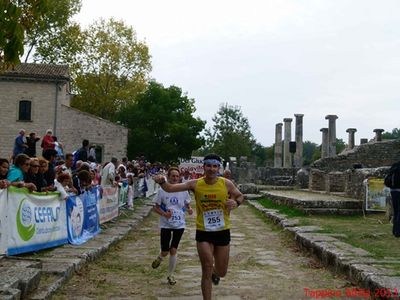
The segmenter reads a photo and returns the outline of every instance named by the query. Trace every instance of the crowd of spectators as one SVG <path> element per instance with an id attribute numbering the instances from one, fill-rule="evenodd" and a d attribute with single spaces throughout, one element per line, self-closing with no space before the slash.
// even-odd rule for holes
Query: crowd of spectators
<path id="1" fill-rule="evenodd" d="M 124 184 L 129 186 L 128 195 L 128 205 L 132 206 L 133 196 L 133 184 L 140 179 L 156 174 L 165 170 L 160 163 L 148 163 L 143 155 L 131 161 L 125 157 L 120 160 L 114 157 L 108 162 L 101 164 L 96 161 L 96 154 L 94 145 L 90 145 L 89 140 L 83 139 L 81 147 L 72 153 L 64 153 L 63 145 L 54 135 L 50 128 L 41 139 L 34 131 L 27 136 L 25 130 L 21 129 L 15 140 L 13 154 L 10 159 L 0 158 L 0 189 L 12 186 L 27 188 L 31 192 L 44 192 L 59 191 L 64 200 L 69 193 L 80 194 L 95 185 L 106 186 L 120 186 Z M 38 157 L 37 145 L 40 140 L 41 153 Z M 147 188 L 144 185 L 142 192 Z"/>

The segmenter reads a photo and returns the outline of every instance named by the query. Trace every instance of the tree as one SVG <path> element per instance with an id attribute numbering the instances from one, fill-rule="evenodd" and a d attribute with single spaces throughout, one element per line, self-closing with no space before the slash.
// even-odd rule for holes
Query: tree
<path id="1" fill-rule="evenodd" d="M 205 121 L 192 117 L 195 111 L 194 100 L 187 97 L 180 88 L 173 86 L 166 88 L 161 84 L 151 80 L 146 91 L 138 96 L 136 102 L 131 104 L 118 114 L 117 118 L 121 124 L 129 128 L 128 147 L 128 156 L 133 158 L 144 154 L 150 161 L 156 161 L 167 162 L 176 161 L 180 158 L 190 158 L 192 151 L 202 146 L 203 140 L 199 136 L 200 132 L 204 129 Z"/>
<path id="2" fill-rule="evenodd" d="M 305 141 L 303 144 L 303 159 L 304 163 L 302 163 L 306 166 L 309 165 L 315 160 L 319 158 L 320 158 L 320 152 L 319 148 L 317 144 L 309 141 Z"/>
<path id="3" fill-rule="evenodd" d="M 250 126 L 247 118 L 243 116 L 241 109 L 237 106 L 231 106 L 226 103 L 220 105 L 219 109 L 212 119 L 214 123 L 213 128 L 205 130 L 206 142 L 206 146 L 205 148 L 222 156 L 225 160 L 229 160 L 229 157 L 251 156 L 253 147 L 255 144 L 255 140 L 250 130 Z"/>
<path id="4" fill-rule="evenodd" d="M 27 31 L 25 39 L 25 45 L 28 51 L 25 57 L 25 62 L 28 61 L 32 52 L 35 48 L 44 49 L 49 45 L 49 41 L 56 40 L 62 35 L 64 35 L 70 25 L 71 18 L 81 10 L 81 0 L 47 0 L 47 12 L 43 17 L 41 22 Z"/>
<path id="5" fill-rule="evenodd" d="M 20 62 L 20 58 L 24 52 L 24 44 L 25 34 L 40 24 L 44 24 L 44 19 L 48 11 L 48 0 L 22 0 L 18 1 L 14 0 L 0 0 L 0 66 L 3 70 Z"/>
<path id="6" fill-rule="evenodd" d="M 399 139 L 400 137 L 400 129 L 398 128 L 393 128 L 391 132 L 386 132 L 382 134 L 382 139 Z"/>
<path id="7" fill-rule="evenodd" d="M 71 24 L 59 38 L 49 40 L 38 47 L 35 59 L 47 63 L 69 64 L 73 85 L 73 90 L 76 95 L 71 102 L 71 106 L 115 122 L 117 113 L 127 107 L 135 101 L 137 95 L 145 90 L 151 68 L 149 51 L 146 44 L 137 40 L 136 33 L 133 28 L 120 21 L 116 21 L 112 18 L 107 21 L 101 19 L 83 30 L 76 24 Z"/>

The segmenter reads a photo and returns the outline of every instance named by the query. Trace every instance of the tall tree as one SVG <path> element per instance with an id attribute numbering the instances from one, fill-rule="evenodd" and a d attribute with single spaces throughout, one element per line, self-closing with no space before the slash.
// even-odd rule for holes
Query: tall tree
<path id="1" fill-rule="evenodd" d="M 225 160 L 229 160 L 229 157 L 251 156 L 253 147 L 255 144 L 255 140 L 250 130 L 250 126 L 247 118 L 244 117 L 240 107 L 236 106 L 231 106 L 226 103 L 220 105 L 219 109 L 212 119 L 214 123 L 213 127 L 211 129 L 207 129 L 205 133 L 206 141 L 206 148 L 210 151 L 217 153 L 222 156 Z"/>
<path id="2" fill-rule="evenodd" d="M 391 132 L 386 132 L 382 134 L 382 138 L 385 139 L 399 139 L 400 137 L 400 129 L 398 128 L 393 128 Z"/>
<path id="3" fill-rule="evenodd" d="M 189 158 L 194 150 L 202 146 L 203 140 L 198 136 L 204 128 L 206 122 L 198 118 L 192 117 L 195 111 L 194 100 L 187 97 L 180 88 L 173 86 L 166 88 L 161 84 L 151 80 L 146 91 L 138 96 L 136 102 L 131 104 L 118 114 L 118 121 L 125 126 L 129 128 L 128 147 L 128 156 L 131 158 L 144 154 L 152 161 L 156 161 L 167 162 L 176 161 L 180 158 Z"/>
<path id="4" fill-rule="evenodd" d="M 25 39 L 25 46 L 28 50 L 25 56 L 25 62 L 29 61 L 32 51 L 36 48 L 44 48 L 48 43 L 51 40 L 57 39 L 67 31 L 71 21 L 71 18 L 81 10 L 81 0 L 47 0 L 47 13 L 43 16 L 42 21 L 37 24 L 28 30 Z"/>
<path id="5" fill-rule="evenodd" d="M 48 12 L 48 0 L 22 0 L 18 1 L 14 0 L 0 0 L 0 66 L 2 70 L 20 62 L 20 58 L 24 52 L 24 44 L 25 34 L 29 32 L 39 24 L 43 24 L 45 17 Z"/>
<path id="6" fill-rule="evenodd" d="M 76 95 L 71 102 L 71 106 L 109 120 L 116 121 L 116 114 L 134 102 L 137 95 L 145 90 L 151 68 L 149 51 L 146 44 L 137 40 L 136 33 L 133 28 L 120 21 L 112 19 L 107 20 L 101 19 L 83 30 L 77 24 L 71 24 L 59 38 L 50 40 L 38 48 L 35 58 L 43 62 L 52 63 L 68 63 L 73 81 L 73 91 Z"/>

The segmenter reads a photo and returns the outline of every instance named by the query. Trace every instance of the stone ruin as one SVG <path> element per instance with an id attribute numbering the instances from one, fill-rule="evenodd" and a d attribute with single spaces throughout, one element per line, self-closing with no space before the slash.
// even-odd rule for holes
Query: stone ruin
<path id="1" fill-rule="evenodd" d="M 321 159 L 314 161 L 310 167 L 304 167 L 302 158 L 303 152 L 303 114 L 295 114 L 296 121 L 295 130 L 296 153 L 291 153 L 289 148 L 291 140 L 291 118 L 284 118 L 284 138 L 282 142 L 282 123 L 276 124 L 275 135 L 274 167 L 262 167 L 256 168 L 254 164 L 243 161 L 237 166 L 232 166 L 232 172 L 237 183 L 251 183 L 266 185 L 289 186 L 296 186 L 300 188 L 337 194 L 362 200 L 365 196 L 365 188 L 362 182 L 368 177 L 383 178 L 387 172 L 388 168 L 395 162 L 400 160 L 400 140 L 382 140 L 383 129 L 374 129 L 375 137 L 370 141 L 364 138 L 360 139 L 360 145 L 355 146 L 355 134 L 358 130 L 354 128 L 348 128 L 348 146 L 342 153 L 336 154 L 336 115 L 328 115 L 324 118 L 328 121 L 328 128 L 322 128 Z"/>

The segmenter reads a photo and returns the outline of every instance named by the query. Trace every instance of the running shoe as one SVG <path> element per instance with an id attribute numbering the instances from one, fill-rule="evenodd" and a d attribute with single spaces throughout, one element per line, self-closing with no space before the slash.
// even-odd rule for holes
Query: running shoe
<path id="1" fill-rule="evenodd" d="M 212 278 L 211 278 L 214 285 L 218 285 L 220 280 L 220 277 L 218 276 L 213 272 L 212 274 Z"/>
<path id="2" fill-rule="evenodd" d="M 172 275 L 170 276 L 168 276 L 167 279 L 169 284 L 171 285 L 175 285 L 176 283 L 176 281 Z"/>
<path id="3" fill-rule="evenodd" d="M 152 268 L 154 269 L 159 267 L 161 263 L 161 261 L 162 261 L 160 257 L 157 257 L 152 263 Z"/>

